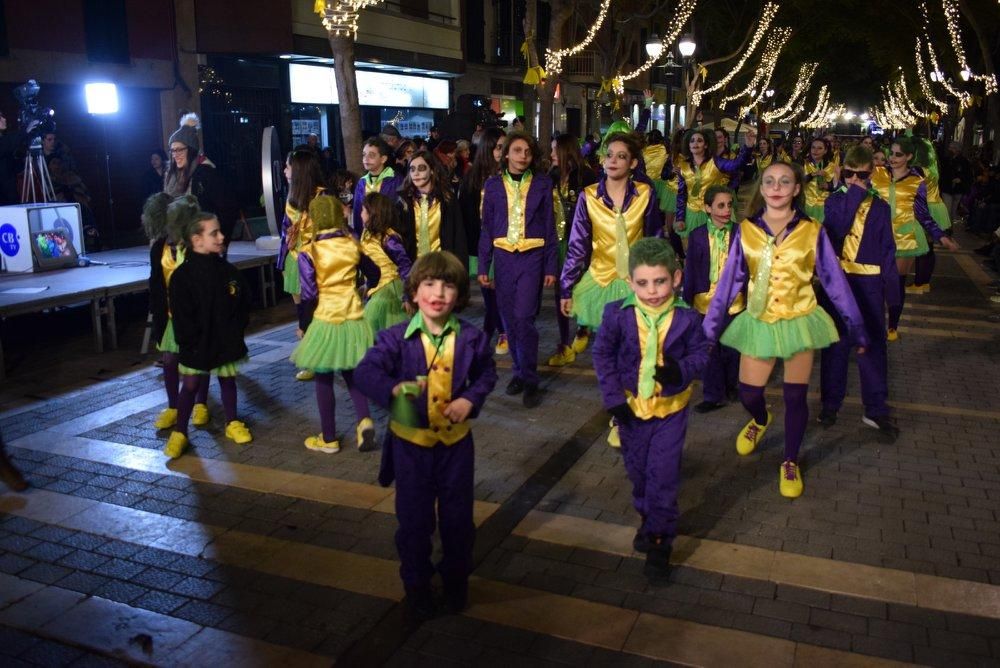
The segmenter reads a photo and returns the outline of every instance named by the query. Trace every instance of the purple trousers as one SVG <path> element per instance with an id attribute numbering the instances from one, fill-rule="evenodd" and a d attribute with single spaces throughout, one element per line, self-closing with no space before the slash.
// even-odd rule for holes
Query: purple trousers
<path id="1" fill-rule="evenodd" d="M 474 451 L 472 433 L 450 447 L 440 444 L 431 448 L 421 447 L 390 434 L 396 489 L 396 513 L 399 525 L 395 538 L 400 561 L 400 575 L 407 592 L 428 588 L 435 569 L 431 562 L 433 533 L 439 527 L 443 554 L 437 568 L 445 582 L 460 585 L 466 582 L 472 568 L 475 528 L 473 519 Z"/>
<path id="2" fill-rule="evenodd" d="M 687 408 L 662 419 L 639 420 L 635 419 L 619 425 L 622 455 L 627 474 L 633 486 L 633 504 L 642 519 L 641 533 L 662 536 L 670 540 L 676 536 L 679 511 L 677 502 L 680 482 L 682 455 L 687 425 Z"/>
<path id="3" fill-rule="evenodd" d="M 539 335 L 535 322 L 541 303 L 544 274 L 544 251 L 540 248 L 524 252 L 512 253 L 496 248 L 494 254 L 494 277 L 499 311 L 507 332 L 509 348 L 512 359 L 514 376 L 529 385 L 537 385 L 539 381 L 537 370 Z"/>
<path id="4" fill-rule="evenodd" d="M 885 309 L 883 290 L 880 278 L 875 276 L 862 276 L 848 274 L 847 278 L 863 319 L 869 343 L 865 353 L 857 356 L 862 400 L 866 416 L 873 417 L 888 415 L 887 356 Z M 826 410 L 839 411 L 846 395 L 849 356 L 851 347 L 845 326 L 826 296 L 821 294 L 820 303 L 835 321 L 841 339 L 821 352 L 821 403 Z"/>
<path id="5" fill-rule="evenodd" d="M 703 374 L 703 401 L 715 403 L 725 403 L 729 391 L 736 391 L 738 384 L 740 357 L 740 352 L 721 343 L 713 347 Z M 720 331 L 724 330 L 734 318 L 728 317 L 725 325 Z"/>

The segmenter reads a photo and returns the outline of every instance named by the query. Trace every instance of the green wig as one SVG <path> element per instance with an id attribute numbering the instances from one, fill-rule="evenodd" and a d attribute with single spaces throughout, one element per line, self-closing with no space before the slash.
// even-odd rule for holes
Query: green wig
<path id="1" fill-rule="evenodd" d="M 607 153 L 607 148 L 608 138 L 617 133 L 624 133 L 628 134 L 632 132 L 631 123 L 625 119 L 620 119 L 612 123 L 608 128 L 603 137 L 597 152 L 598 159 L 602 163 Z"/>
<path id="2" fill-rule="evenodd" d="M 340 230 L 348 228 L 341 201 L 337 198 L 327 195 L 317 195 L 309 204 L 309 217 L 312 222 L 316 232 L 331 230 Z"/>
<path id="3" fill-rule="evenodd" d="M 203 221 L 215 218 L 215 214 L 205 212 L 201 210 L 196 197 L 192 195 L 184 195 L 171 202 L 167 208 L 166 213 L 167 232 L 170 239 L 176 243 L 187 245 L 191 237 L 200 233 Z"/>
<path id="4" fill-rule="evenodd" d="M 633 244 L 629 251 L 629 273 L 632 274 L 637 266 L 643 265 L 650 266 L 663 266 L 672 274 L 682 268 L 668 240 L 657 237 L 644 237 Z"/>
<path id="5" fill-rule="evenodd" d="M 167 209 L 172 200 L 171 196 L 164 192 L 160 192 L 149 197 L 144 204 L 141 219 L 143 228 L 149 240 L 154 241 L 167 235 Z"/>

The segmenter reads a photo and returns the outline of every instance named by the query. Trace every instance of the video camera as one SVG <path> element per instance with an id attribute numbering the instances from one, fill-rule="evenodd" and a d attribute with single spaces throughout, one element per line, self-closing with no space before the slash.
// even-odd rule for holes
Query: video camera
<path id="1" fill-rule="evenodd" d="M 13 89 L 13 94 L 20 106 L 18 119 L 21 130 L 33 138 L 40 137 L 49 133 L 55 132 L 54 111 L 51 107 L 40 107 L 37 99 L 41 88 L 33 79 Z"/>

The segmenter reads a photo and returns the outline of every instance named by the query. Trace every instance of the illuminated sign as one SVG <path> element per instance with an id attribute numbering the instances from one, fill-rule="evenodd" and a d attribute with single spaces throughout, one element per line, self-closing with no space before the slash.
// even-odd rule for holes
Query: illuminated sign
<path id="1" fill-rule="evenodd" d="M 356 74 L 360 105 L 391 107 L 447 109 L 449 105 L 449 86 L 446 80 L 360 70 Z M 338 104 L 338 99 L 334 69 L 329 67 L 295 64 L 289 64 L 291 102 L 306 104 Z"/>

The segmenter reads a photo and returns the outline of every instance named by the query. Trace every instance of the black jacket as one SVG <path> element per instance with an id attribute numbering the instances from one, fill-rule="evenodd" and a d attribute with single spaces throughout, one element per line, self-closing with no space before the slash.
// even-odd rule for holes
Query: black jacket
<path id="1" fill-rule="evenodd" d="M 249 317 L 249 294 L 247 286 L 238 270 L 219 256 L 202 254 L 188 251 L 184 263 L 177 268 L 170 281 L 169 296 L 176 341 L 180 349 L 179 362 L 185 366 L 204 371 L 209 371 L 224 364 L 238 361 L 247 356 L 244 333 Z"/>
<path id="2" fill-rule="evenodd" d="M 948 154 L 940 163 L 940 176 L 939 183 L 940 191 L 946 194 L 963 195 L 970 192 L 973 180 L 972 164 L 961 154 L 954 156 Z M 956 184 L 955 179 L 959 179 Z"/>
<path id="3" fill-rule="evenodd" d="M 10 130 L 0 136 L 0 206 L 16 204 L 20 202 L 19 194 L 17 189 L 16 176 L 20 168 L 16 163 L 18 153 L 27 146 L 28 138 L 26 134 Z"/>
<path id="4" fill-rule="evenodd" d="M 466 232 L 458 199 L 453 196 L 450 201 L 441 202 L 441 225 L 440 229 L 441 249 L 454 253 L 467 269 L 469 265 L 469 249 L 466 237 Z M 416 215 L 415 208 L 411 202 L 403 197 L 399 197 L 396 202 L 396 208 L 400 227 L 398 231 L 402 237 L 405 250 L 412 261 L 416 261 L 417 257 Z"/>
<path id="5" fill-rule="evenodd" d="M 206 160 L 197 166 L 192 174 L 189 192 L 197 198 L 201 210 L 216 214 L 220 222 L 220 227 L 227 243 L 232 240 L 232 235 L 238 216 L 238 210 L 233 201 L 224 181 L 215 166 L 210 161 Z"/>

